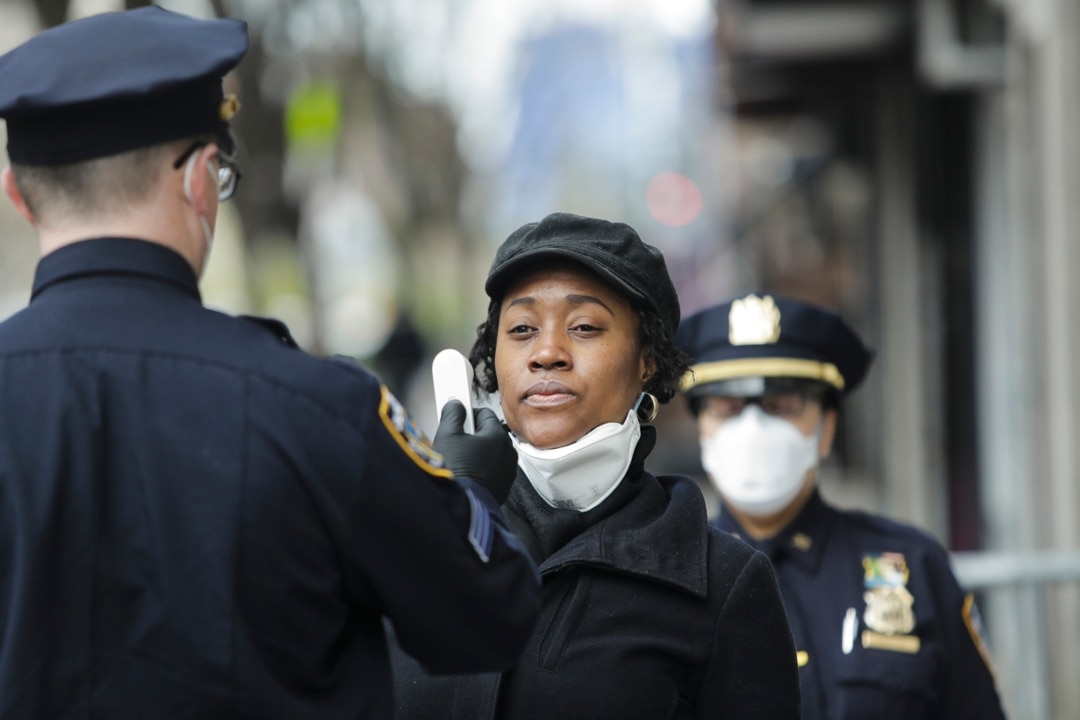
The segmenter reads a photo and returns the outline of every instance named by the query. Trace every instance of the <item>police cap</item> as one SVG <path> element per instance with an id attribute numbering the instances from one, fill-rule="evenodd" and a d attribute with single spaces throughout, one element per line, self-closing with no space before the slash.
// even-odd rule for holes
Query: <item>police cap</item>
<path id="1" fill-rule="evenodd" d="M 677 336 L 676 344 L 694 358 L 694 363 L 683 378 L 680 388 L 691 397 L 713 394 L 740 396 L 760 395 L 769 390 L 807 383 L 825 387 L 838 395 L 850 392 L 862 381 L 873 359 L 873 352 L 866 347 L 851 327 L 835 312 L 806 302 L 764 294 L 750 294 L 695 313 L 684 320 Z"/>
<path id="2" fill-rule="evenodd" d="M 240 62 L 248 47 L 247 24 L 236 20 L 200 20 L 152 6 L 129 11 L 99 14 L 48 29 L 0 57 L 0 117 L 7 119 L 8 153 L 12 163 L 26 165 L 58 165 L 79 162 L 193 136 L 216 133 L 221 151 L 230 156 L 235 151 L 227 123 L 237 107 L 235 99 L 224 97 L 221 79 Z"/>
<path id="3" fill-rule="evenodd" d="M 658 249 L 642 241 L 637 232 L 627 224 L 563 213 L 553 213 L 536 222 L 524 225 L 513 232 L 498 249 L 485 284 L 485 290 L 490 298 L 500 301 L 513 279 L 538 261 L 554 258 L 568 260 L 583 265 L 629 297 L 633 303 L 657 314 L 664 323 L 669 339 L 674 337 L 680 318 L 679 300 L 662 254 Z"/>

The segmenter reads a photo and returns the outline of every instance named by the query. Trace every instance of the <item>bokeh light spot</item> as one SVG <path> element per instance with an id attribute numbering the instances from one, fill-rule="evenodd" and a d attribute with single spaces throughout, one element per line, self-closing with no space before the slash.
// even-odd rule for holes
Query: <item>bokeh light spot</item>
<path id="1" fill-rule="evenodd" d="M 694 221 L 703 211 L 703 200 L 701 192 L 694 181 L 686 176 L 675 172 L 662 172 L 653 177 L 646 188 L 646 200 L 650 213 L 658 222 L 671 227 L 683 227 Z"/>

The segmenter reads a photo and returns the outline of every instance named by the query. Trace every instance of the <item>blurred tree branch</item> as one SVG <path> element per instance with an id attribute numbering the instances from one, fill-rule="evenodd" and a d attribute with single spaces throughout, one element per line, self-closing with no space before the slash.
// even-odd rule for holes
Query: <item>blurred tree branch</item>
<path id="1" fill-rule="evenodd" d="M 469 172 L 457 149 L 457 125 L 452 113 L 441 103 L 412 97 L 386 70 L 386 60 L 362 48 L 350 57 L 338 56 L 337 75 L 345 95 L 346 123 L 366 125 L 371 141 L 358 149 L 356 165 L 366 190 L 377 206 L 405 261 L 400 304 L 405 309 L 425 302 L 417 296 L 417 289 L 425 289 L 429 273 L 429 250 L 433 243 L 455 243 L 458 258 L 468 255 L 471 235 L 465 228 L 461 212 L 461 197 Z M 287 144 L 281 93 L 267 92 L 263 85 L 271 59 L 268 37 L 289 24 L 293 12 L 304 6 L 294 0 L 278 0 L 272 27 L 249 24 L 251 43 L 247 56 L 227 82 L 235 84 L 244 108 L 234 121 L 247 177 L 235 199 L 250 247 L 285 239 L 297 244 L 302 217 L 298 198 L 289 197 L 283 183 Z M 31 0 L 42 27 L 51 27 L 67 21 L 72 0 Z M 215 17 L 232 17 L 243 4 L 226 0 L 209 0 Z M 125 10 L 152 5 L 151 0 L 124 0 Z M 362 31 L 362 13 L 345 13 Z M 327 57 L 327 48 L 304 49 L 309 55 Z M 339 161 L 331 172 L 345 172 Z M 311 283 L 317 282 L 317 270 L 312 268 Z"/>
<path id="2" fill-rule="evenodd" d="M 33 4 L 37 13 L 39 21 L 42 27 L 46 28 L 61 24 L 66 21 L 70 4 L 70 0 L 34 0 Z"/>
<path id="3" fill-rule="evenodd" d="M 43 28 L 53 27 L 67 21 L 70 8 L 71 0 L 33 0 L 33 5 L 35 9 L 40 23 Z M 125 0 L 124 7 L 128 10 L 151 5 L 151 0 Z M 220 4 L 220 0 L 214 2 L 215 8 Z"/>

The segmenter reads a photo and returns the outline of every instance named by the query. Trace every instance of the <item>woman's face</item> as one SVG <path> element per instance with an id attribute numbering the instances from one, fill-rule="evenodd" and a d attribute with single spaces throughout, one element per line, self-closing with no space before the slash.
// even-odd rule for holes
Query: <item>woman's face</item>
<path id="1" fill-rule="evenodd" d="M 550 266 L 524 275 L 511 285 L 502 300 L 495 350 L 495 368 L 505 420 L 517 437 L 539 449 L 567 446 L 604 422 L 623 422 L 652 373 L 646 360 L 646 349 L 638 345 L 638 316 L 628 300 L 585 269 L 571 264 Z"/>

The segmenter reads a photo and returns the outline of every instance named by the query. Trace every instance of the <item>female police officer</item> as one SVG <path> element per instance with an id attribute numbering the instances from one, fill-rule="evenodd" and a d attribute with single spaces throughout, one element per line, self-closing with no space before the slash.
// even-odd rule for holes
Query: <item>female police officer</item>
<path id="1" fill-rule="evenodd" d="M 816 489 L 817 463 L 829 453 L 836 428 L 839 399 L 861 382 L 873 357 L 853 331 L 836 313 L 807 303 L 785 298 L 750 294 L 685 318 L 677 342 L 696 359 L 682 384 L 698 422 L 702 464 L 723 499 L 717 526 L 742 537 L 772 558 L 798 649 L 804 718 L 984 720 L 1003 717 L 971 597 L 962 592 L 951 572 L 947 555 L 937 542 L 918 530 L 877 516 L 837 510 L 824 502 Z"/>

